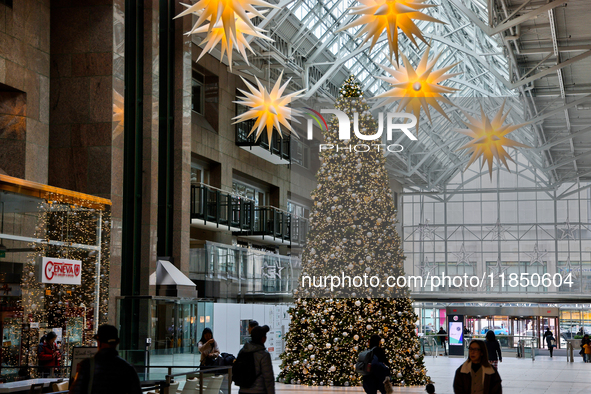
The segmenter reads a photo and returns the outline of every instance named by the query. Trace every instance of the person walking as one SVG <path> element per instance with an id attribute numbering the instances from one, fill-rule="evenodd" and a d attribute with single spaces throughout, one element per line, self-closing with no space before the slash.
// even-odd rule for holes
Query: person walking
<path id="1" fill-rule="evenodd" d="M 493 330 L 489 330 L 486 334 L 486 344 L 488 355 L 488 359 L 490 364 L 496 369 L 498 369 L 498 362 L 502 362 L 502 354 L 499 341 L 496 338 L 496 336 Z"/>
<path id="2" fill-rule="evenodd" d="M 589 358 L 591 358 L 586 354 L 585 350 L 586 350 L 585 344 L 586 345 L 591 343 L 591 340 L 588 334 L 585 334 L 582 339 L 581 342 L 581 350 L 579 354 L 581 354 L 583 358 L 583 362 L 590 362 Z"/>
<path id="3" fill-rule="evenodd" d="M 551 359 L 553 356 L 553 349 L 555 346 L 556 341 L 553 335 L 552 331 L 549 330 L 549 327 L 547 327 L 543 337 L 545 339 L 550 355 Z"/>
<path id="4" fill-rule="evenodd" d="M 496 369 L 491 366 L 488 360 L 487 348 L 485 342 L 481 340 L 472 340 L 469 345 L 469 357 L 456 371 L 453 383 L 454 394 L 502 394 L 501 378 Z"/>
<path id="5" fill-rule="evenodd" d="M 198 349 L 201 354 L 200 363 L 200 367 L 204 367 L 213 366 L 215 363 L 215 359 L 219 356 L 220 352 L 217 343 L 213 338 L 212 329 L 205 327 L 202 333 L 202 337 L 198 343 Z"/>
<path id="6" fill-rule="evenodd" d="M 254 328 L 255 327 L 259 326 L 259 323 L 255 320 L 250 320 L 248 326 L 248 330 L 249 336 Z"/>
<path id="7" fill-rule="evenodd" d="M 583 346 L 584 352 L 584 359 L 586 363 L 590 363 L 591 361 L 591 341 L 587 341 Z"/>
<path id="8" fill-rule="evenodd" d="M 251 334 L 251 340 L 244 345 L 237 356 L 237 360 L 245 358 L 249 352 L 254 364 L 254 374 L 256 377 L 253 384 L 248 387 L 240 387 L 239 394 L 275 394 L 275 381 L 270 353 L 265 348 L 265 344 L 267 337 L 267 333 L 270 327 L 266 326 L 257 326 L 252 329 Z"/>
<path id="9" fill-rule="evenodd" d="M 368 394 L 376 394 L 379 390 L 382 394 L 386 394 L 385 380 L 389 377 L 390 373 L 389 367 L 389 363 L 384 350 L 381 346 L 382 339 L 378 334 L 373 334 L 369 341 L 369 349 L 373 349 L 373 358 L 371 364 L 369 375 L 363 376 L 362 379 L 364 391 Z"/>
<path id="10" fill-rule="evenodd" d="M 42 337 L 40 342 L 38 346 L 38 358 L 39 372 L 42 377 L 48 377 L 51 372 L 51 367 L 58 367 L 59 365 L 60 354 L 57 348 L 55 343 L 57 336 L 56 332 L 51 331 Z"/>
<path id="11" fill-rule="evenodd" d="M 139 394 L 142 392 L 138 375 L 134 367 L 118 355 L 116 348 L 119 343 L 118 329 L 111 325 L 104 324 L 99 327 L 97 333 L 94 338 L 97 342 L 98 352 L 92 357 L 84 360 L 80 363 L 69 392 L 71 394 L 89 394 L 93 393 L 126 394 Z"/>
<path id="12" fill-rule="evenodd" d="M 446 341 L 447 343 L 447 332 L 442 328 L 444 327 L 440 326 L 440 329 L 437 334 L 438 334 L 438 338 L 446 356 L 447 356 Z"/>

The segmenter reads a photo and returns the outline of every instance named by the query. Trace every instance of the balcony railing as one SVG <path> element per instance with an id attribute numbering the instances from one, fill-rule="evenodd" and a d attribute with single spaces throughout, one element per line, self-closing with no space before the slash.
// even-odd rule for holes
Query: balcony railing
<path id="1" fill-rule="evenodd" d="M 260 147 L 268 151 L 282 159 L 290 162 L 290 138 L 287 134 L 280 138 L 278 131 L 274 129 L 271 142 L 271 146 L 269 148 L 269 141 L 265 129 L 258 140 L 255 140 L 255 132 L 249 136 L 249 134 L 253 126 L 254 126 L 255 120 L 249 120 L 236 124 L 236 145 L 242 147 L 246 146 L 251 147 Z"/>
<path id="2" fill-rule="evenodd" d="M 204 184 L 193 184 L 191 188 L 191 219 L 198 219 L 203 220 L 204 224 L 213 223 L 219 227 L 223 226 L 233 231 L 233 235 L 252 236 L 268 236 L 281 243 L 286 242 L 297 245 L 302 245 L 305 241 L 307 235 L 308 225 L 307 219 L 299 217 L 290 213 L 274 207 L 256 207 L 254 201 Z"/>
<path id="3" fill-rule="evenodd" d="M 201 296 L 216 298 L 220 297 L 234 298 L 238 295 L 255 294 L 291 294 L 297 284 L 301 269 L 301 263 L 299 258 L 262 251 L 251 248 L 246 248 L 207 241 L 203 248 L 190 250 L 190 257 L 189 276 L 199 284 L 201 280 L 204 288 L 199 292 Z M 210 285 L 217 281 L 219 285 Z"/>
<path id="4" fill-rule="evenodd" d="M 232 194 L 204 184 L 193 184 L 191 187 L 191 219 L 201 219 L 206 223 L 210 222 L 220 225 L 227 226 L 229 230 L 232 228 L 246 231 L 251 229 L 255 205 L 254 201 Z"/>
<path id="5" fill-rule="evenodd" d="M 301 218 L 286 211 L 273 207 L 263 206 L 254 208 L 254 222 L 250 230 L 236 231 L 233 235 L 252 236 L 266 236 L 271 237 L 275 240 L 289 242 L 292 244 L 302 245 L 305 241 L 307 235 L 308 225 L 307 219 Z"/>

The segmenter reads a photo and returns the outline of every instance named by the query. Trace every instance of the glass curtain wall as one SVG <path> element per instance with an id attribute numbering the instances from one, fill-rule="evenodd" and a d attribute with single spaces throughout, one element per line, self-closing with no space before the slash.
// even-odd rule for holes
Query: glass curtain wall
<path id="1" fill-rule="evenodd" d="M 466 171 L 460 173 L 439 192 L 422 193 L 408 188 L 404 191 L 402 215 L 404 252 L 407 258 L 405 265 L 406 274 L 422 277 L 423 284 L 412 289 L 419 292 L 506 293 L 548 294 L 557 293 L 588 294 L 591 287 L 591 246 L 589 184 L 563 184 L 555 189 L 530 166 L 521 154 L 514 153 L 516 164 L 510 163 L 510 172 L 503 168 L 494 170 L 492 177 L 479 171 L 480 163 L 476 163 Z M 447 283 L 431 288 L 432 277 L 441 274 L 452 276 L 465 274 L 485 278 L 477 286 Z"/>

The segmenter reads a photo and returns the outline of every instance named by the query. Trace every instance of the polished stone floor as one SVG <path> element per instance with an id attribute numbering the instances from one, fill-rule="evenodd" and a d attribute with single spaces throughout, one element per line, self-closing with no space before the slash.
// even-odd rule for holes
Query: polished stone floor
<path id="1" fill-rule="evenodd" d="M 566 363 L 566 357 L 552 357 L 538 356 L 535 361 L 528 359 L 506 358 L 499 365 L 499 373 L 503 381 L 503 394 L 584 394 L 591 393 L 591 363 L 587 364 L 582 362 L 582 358 L 578 357 L 574 363 Z M 429 376 L 434 382 L 437 394 L 453 394 L 452 382 L 455 371 L 465 360 L 461 358 L 440 357 L 436 358 L 428 357 L 425 360 Z M 298 392 L 307 393 L 330 393 L 334 392 L 349 393 L 363 393 L 362 388 L 335 388 L 329 387 L 313 388 L 294 385 L 276 384 L 277 393 L 294 394 Z M 424 393 L 424 387 L 395 387 L 394 393 Z"/>
<path id="2" fill-rule="evenodd" d="M 576 357 L 576 363 L 566 362 L 566 356 L 556 356 L 552 358 L 546 356 L 537 356 L 534 362 L 531 358 L 521 359 L 505 357 L 503 362 L 499 364 L 499 372 L 503 381 L 503 394 L 584 394 L 591 393 L 591 363 L 585 365 L 580 357 Z M 436 357 L 426 357 L 425 360 L 428 373 L 434 382 L 437 394 L 453 394 L 452 384 L 455 371 L 465 360 L 460 358 Z M 276 383 L 276 394 L 317 393 L 363 393 L 363 389 L 359 387 L 310 387 Z M 394 393 L 424 393 L 424 387 L 395 387 Z M 279 373 L 279 361 L 274 361 L 275 374 Z M 233 386 L 232 394 L 238 393 L 238 388 Z M 179 363 L 175 365 L 189 365 L 183 363 Z"/>

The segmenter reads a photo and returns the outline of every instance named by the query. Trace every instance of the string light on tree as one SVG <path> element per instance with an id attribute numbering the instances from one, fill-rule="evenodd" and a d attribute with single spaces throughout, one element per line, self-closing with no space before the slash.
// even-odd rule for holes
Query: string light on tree
<path id="1" fill-rule="evenodd" d="M 30 329 L 28 333 L 30 348 L 24 351 L 20 364 L 37 365 L 37 346 L 40 336 L 51 328 L 68 326 L 69 342 L 63 344 L 62 353 L 69 355 L 73 346 L 91 346 L 94 331 L 93 321 L 97 298 L 95 287 L 98 275 L 100 294 L 108 295 L 110 219 L 109 211 L 104 207 L 97 207 L 95 202 L 80 199 L 74 204 L 65 196 L 53 193 L 47 193 L 46 200 L 40 203 L 35 232 L 35 238 L 43 239 L 43 242 L 30 245 L 35 250 L 28 255 L 21 278 L 23 315 L 27 317 L 27 321 L 40 322 L 40 329 Z M 59 284 L 44 284 L 39 281 L 36 274 L 39 257 L 65 258 L 82 261 L 81 280 L 82 284 L 78 286 Z M 98 253 L 91 257 L 89 249 L 78 245 L 96 245 L 98 241 L 98 220 L 102 220 L 101 233 L 101 271 L 97 272 L 96 262 Z M 107 304 L 99 302 L 98 309 L 99 324 L 107 321 Z M 95 305 L 91 308 L 79 308 L 80 304 Z M 77 330 L 76 320 L 80 320 L 82 332 Z M 83 321 L 90 323 L 85 327 L 81 325 Z M 21 341 L 26 344 L 26 337 Z M 89 317 L 87 322 L 86 316 L 87 312 Z M 76 342 L 75 338 L 81 339 Z"/>
<path id="2" fill-rule="evenodd" d="M 348 386 L 360 384 L 360 378 L 353 369 L 360 351 L 364 350 L 371 335 L 378 334 L 384 338 L 383 347 L 391 365 L 401 373 L 400 377 L 394 377 L 394 383 L 418 385 L 428 381 L 418 339 L 415 332 L 416 317 L 407 287 L 384 288 L 362 287 L 349 290 L 302 286 L 294 293 L 295 303 L 290 310 L 291 322 L 286 338 L 286 348 L 282 356 L 282 370 L 278 379 L 283 382 L 319 386 L 325 385 Z M 403 264 L 404 259 L 400 238 L 396 232 L 396 217 L 392 192 L 389 188 L 384 154 L 378 151 L 341 153 L 324 150 L 320 153 L 321 165 L 317 173 L 318 186 L 311 195 L 313 207 L 310 213 L 310 226 L 302 256 L 302 276 L 319 277 L 332 272 L 344 272 L 352 277 L 367 275 L 404 275 Z M 353 119 L 352 112 L 357 112 L 359 129 L 366 134 L 373 134 L 378 125 L 369 110 L 359 84 L 354 77 L 349 77 L 340 89 L 341 97 L 336 104 L 336 108 L 348 114 L 349 119 Z M 338 144 L 338 120 L 332 119 L 324 136 L 325 144 Z M 356 134 L 348 142 L 353 145 L 362 141 Z"/>

